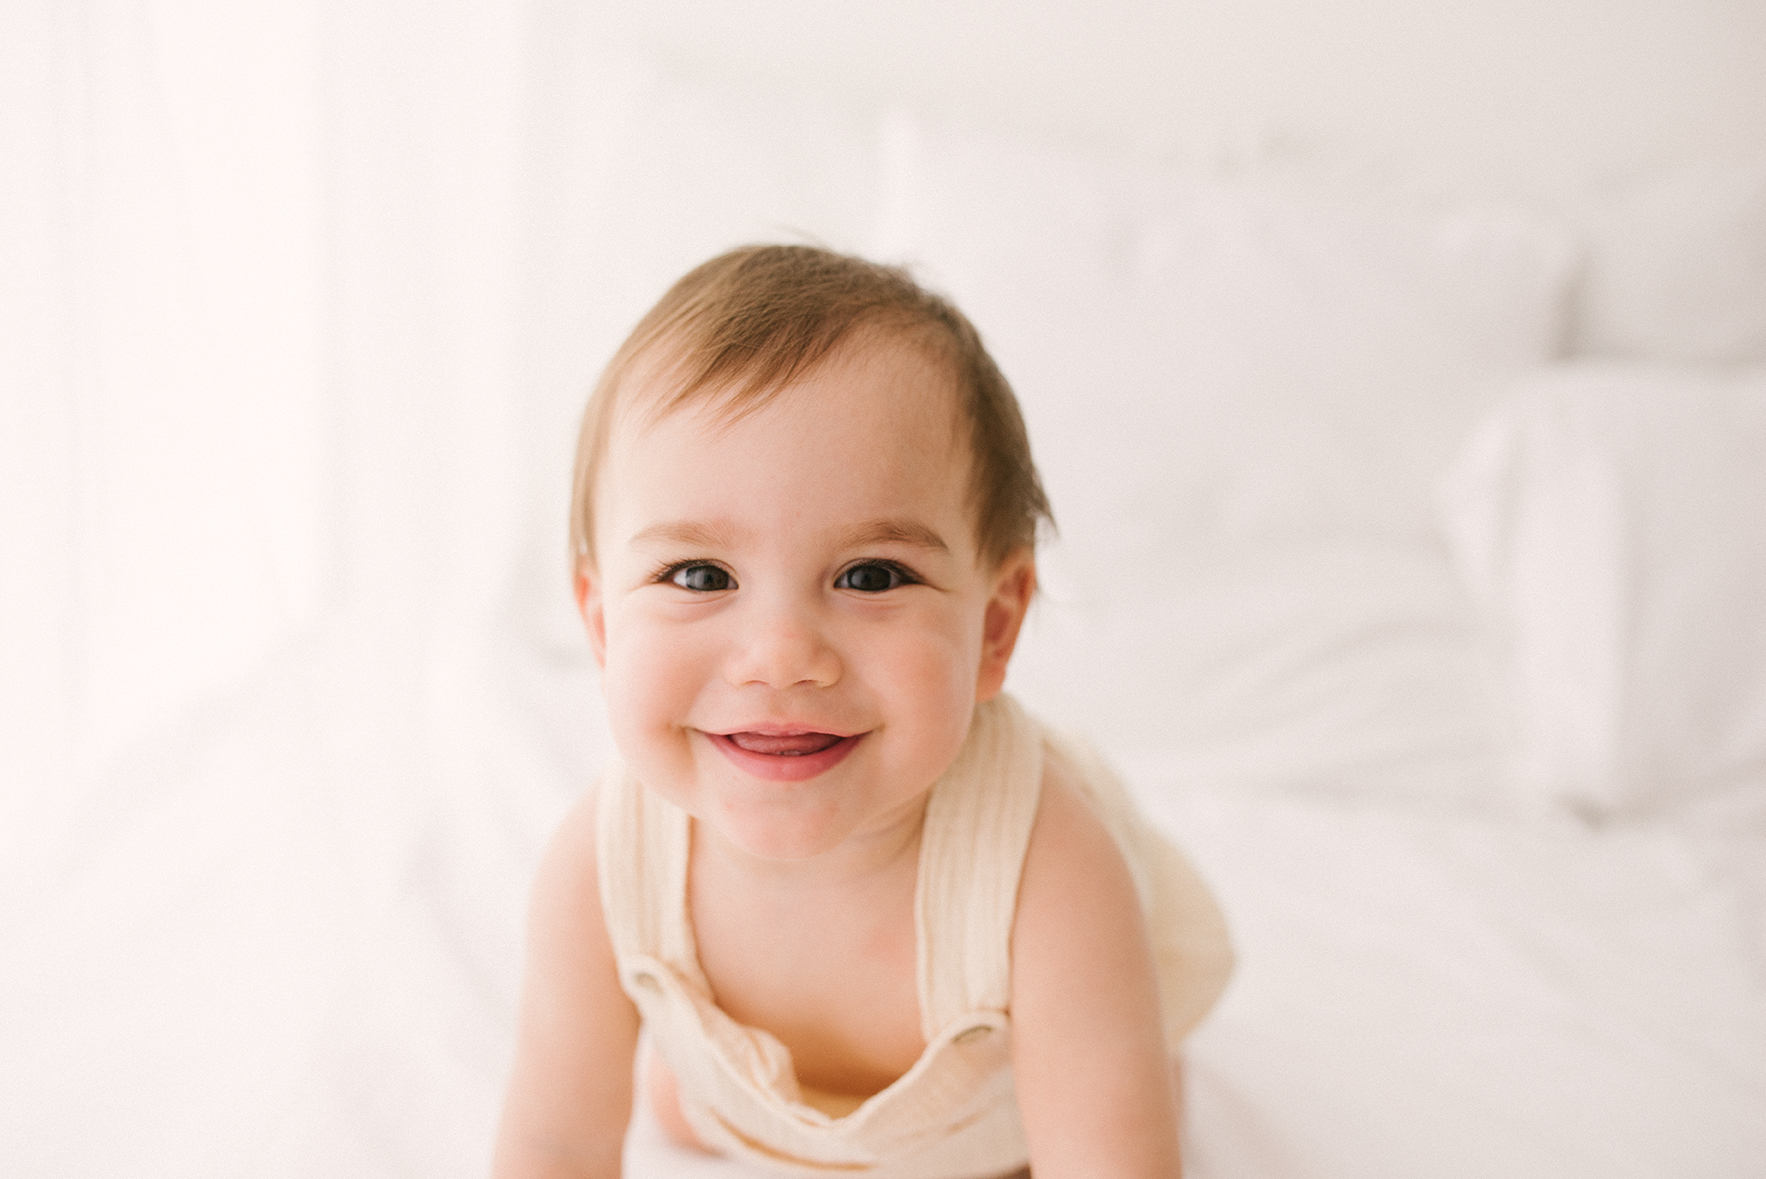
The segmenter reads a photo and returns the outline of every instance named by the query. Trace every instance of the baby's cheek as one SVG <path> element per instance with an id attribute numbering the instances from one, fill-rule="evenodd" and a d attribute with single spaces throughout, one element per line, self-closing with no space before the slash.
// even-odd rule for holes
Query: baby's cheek
<path id="1" fill-rule="evenodd" d="M 919 630 L 912 641 L 898 645 L 904 675 L 911 675 L 916 683 L 924 692 L 963 691 L 971 687 L 980 660 L 981 630 L 979 624 L 972 625 L 966 616 L 940 618 L 937 625 L 928 625 Z"/>
<path id="2" fill-rule="evenodd" d="M 914 642 L 895 644 L 890 654 L 888 678 L 894 686 L 898 709 L 911 714 L 929 743 L 940 748 L 949 745 L 952 757 L 966 734 L 969 715 L 974 702 L 974 685 L 979 663 L 978 654 L 954 636 L 931 633 Z"/>
<path id="3" fill-rule="evenodd" d="M 703 679 L 702 660 L 689 642 L 640 625 L 610 634 L 602 680 L 602 692 L 614 735 L 623 742 L 654 738 L 684 722 Z"/>
<path id="4" fill-rule="evenodd" d="M 901 651 L 893 670 L 896 678 L 915 695 L 924 698 L 930 707 L 943 707 L 949 700 L 964 696 L 964 685 L 971 682 L 978 662 L 968 652 L 953 644 L 927 645 L 914 649 Z"/>

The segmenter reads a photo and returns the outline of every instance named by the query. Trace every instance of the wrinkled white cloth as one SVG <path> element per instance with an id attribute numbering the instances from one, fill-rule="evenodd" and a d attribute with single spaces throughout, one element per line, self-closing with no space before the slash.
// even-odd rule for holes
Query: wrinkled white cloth
<path id="1" fill-rule="evenodd" d="M 770 1033 L 738 1024 L 716 1006 L 698 961 L 686 897 L 691 818 L 644 789 L 622 765 L 613 765 L 603 780 L 598 821 L 601 893 L 623 986 L 638 1007 L 656 1047 L 676 1075 L 684 1115 L 702 1142 L 721 1152 L 788 1175 L 861 1174 L 892 1179 L 971 1179 L 1005 1174 L 1023 1166 L 1028 1155 L 1013 1093 L 1010 1042 L 1011 933 L 1024 857 L 1038 809 L 1045 752 L 1065 759 L 1129 859 L 1154 934 L 1167 1034 L 1172 1044 L 1213 1004 L 1231 971 L 1232 957 L 1219 909 L 1185 860 L 1139 816 L 1118 780 L 1084 747 L 1058 739 L 1004 695 L 979 707 L 958 759 L 932 788 L 924 820 L 915 899 L 918 995 L 926 1049 L 908 1073 L 862 1103 L 799 1085 L 787 1049 Z"/>

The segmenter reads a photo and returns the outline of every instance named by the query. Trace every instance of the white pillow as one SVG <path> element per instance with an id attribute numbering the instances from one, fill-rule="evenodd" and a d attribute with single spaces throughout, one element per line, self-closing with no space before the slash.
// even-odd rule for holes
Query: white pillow
<path id="1" fill-rule="evenodd" d="M 1766 362 L 1766 162 L 1749 165 L 1710 162 L 1686 166 L 1616 195 L 1587 217 L 1588 256 L 1576 303 L 1573 350 L 1583 354 L 1637 359 L 1724 362 Z"/>
<path id="2" fill-rule="evenodd" d="M 1499 734 L 1482 674 L 1476 617 L 1443 554 L 1428 549 L 1344 544 L 1214 554 L 1203 568 L 1174 581 L 1158 577 L 1156 560 L 1127 563 L 1115 571 L 1124 593 L 1102 604 L 1077 603 L 1055 584 L 1031 612 L 1013 662 L 1007 686 L 1036 711 L 1093 737 L 1140 784 L 1204 782 L 1214 787 L 1300 789 L 1309 794 L 1398 803 L 1499 809 L 1507 802 L 1489 786 L 1500 775 Z"/>
<path id="3" fill-rule="evenodd" d="M 1108 535 L 1107 554 L 1132 546 L 1141 561 L 1171 550 L 1173 542 L 1426 539 L 1433 529 L 1430 489 L 1459 442 L 1490 402 L 1483 392 L 1559 354 L 1572 253 L 1556 229 L 1512 215 L 1442 214 L 1242 180 L 1216 179 L 983 132 L 903 121 L 894 131 L 885 253 L 914 263 L 974 318 L 1023 401 L 1059 513 L 1074 521 L 1070 544 Z"/>
<path id="4" fill-rule="evenodd" d="M 1766 775 L 1766 369 L 1731 372 L 1685 367 L 1588 364 L 1542 372 L 1521 382 L 1510 399 L 1477 430 L 1443 487 L 1447 529 L 1465 576 L 1494 627 L 1513 704 L 1519 782 L 1531 799 L 1564 802 L 1596 816 L 1643 813 Z"/>

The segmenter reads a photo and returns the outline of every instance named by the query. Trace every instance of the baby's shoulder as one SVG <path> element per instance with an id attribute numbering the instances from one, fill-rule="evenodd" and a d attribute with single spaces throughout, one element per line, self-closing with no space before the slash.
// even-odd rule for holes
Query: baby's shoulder
<path id="1" fill-rule="evenodd" d="M 582 929 L 591 918 L 594 926 L 601 926 L 599 875 L 598 821 L 601 785 L 597 783 L 584 792 L 563 816 L 542 853 L 534 881 L 529 910 L 530 924 L 553 929 Z"/>
<path id="2" fill-rule="evenodd" d="M 1037 815 L 1026 852 L 1025 873 L 1026 887 L 1033 882 L 1033 876 L 1086 876 L 1095 871 L 1127 873 L 1127 866 L 1115 837 L 1093 803 L 1093 795 L 1075 762 L 1055 744 L 1045 744 Z"/>
<path id="3" fill-rule="evenodd" d="M 1061 1019 L 1110 990 L 1107 980 L 1128 971 L 1143 973 L 1151 960 L 1139 893 L 1128 861 L 1076 766 L 1058 754 L 1045 760 L 1039 809 L 1026 852 L 1013 928 L 1013 1019 L 1027 1018 L 1033 1022 Z"/>

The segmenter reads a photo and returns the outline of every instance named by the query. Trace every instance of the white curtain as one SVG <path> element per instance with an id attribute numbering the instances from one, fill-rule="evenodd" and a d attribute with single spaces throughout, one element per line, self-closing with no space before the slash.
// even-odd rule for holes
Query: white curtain
<path id="1" fill-rule="evenodd" d="M 344 1043 L 335 995 L 364 970 L 467 750 L 450 741 L 449 684 L 470 675 L 467 636 L 504 607 L 525 492 L 514 451 L 524 414 L 515 350 L 521 288 L 530 12 L 524 5 L 347 0 L 240 5 L 218 0 L 11 0 L 0 12 L 0 925 L 1 1170 L 9 1174 L 341 1174 L 374 1151 L 327 1155 L 314 1143 L 348 1134 L 347 1095 L 316 1096 L 308 1077 L 324 1043 Z M 446 1126 L 437 1143 L 480 1142 L 489 1108 L 477 1093 L 462 1124 Z M 426 1120 L 413 1109 L 362 1122 L 382 1137 Z M 410 1164 L 384 1142 L 381 1174 Z M 460 1173 L 481 1172 L 482 1158 L 456 1158 Z"/>
<path id="2" fill-rule="evenodd" d="M 515 499 L 512 440 L 520 419 L 512 357 L 522 155 L 524 11 L 518 6 L 306 2 L 254 7 L 190 0 L 19 1 L 8 5 L 0 38 L 4 165 L 4 335 L 0 348 L 0 576 L 6 731 L 0 763 L 8 806 L 30 808 L 38 835 L 0 857 L 16 874 L 56 856 L 42 822 L 72 823 L 78 784 L 142 741 L 221 699 L 289 644 L 363 618 L 390 651 L 405 651 L 443 619 L 490 609 Z"/>

